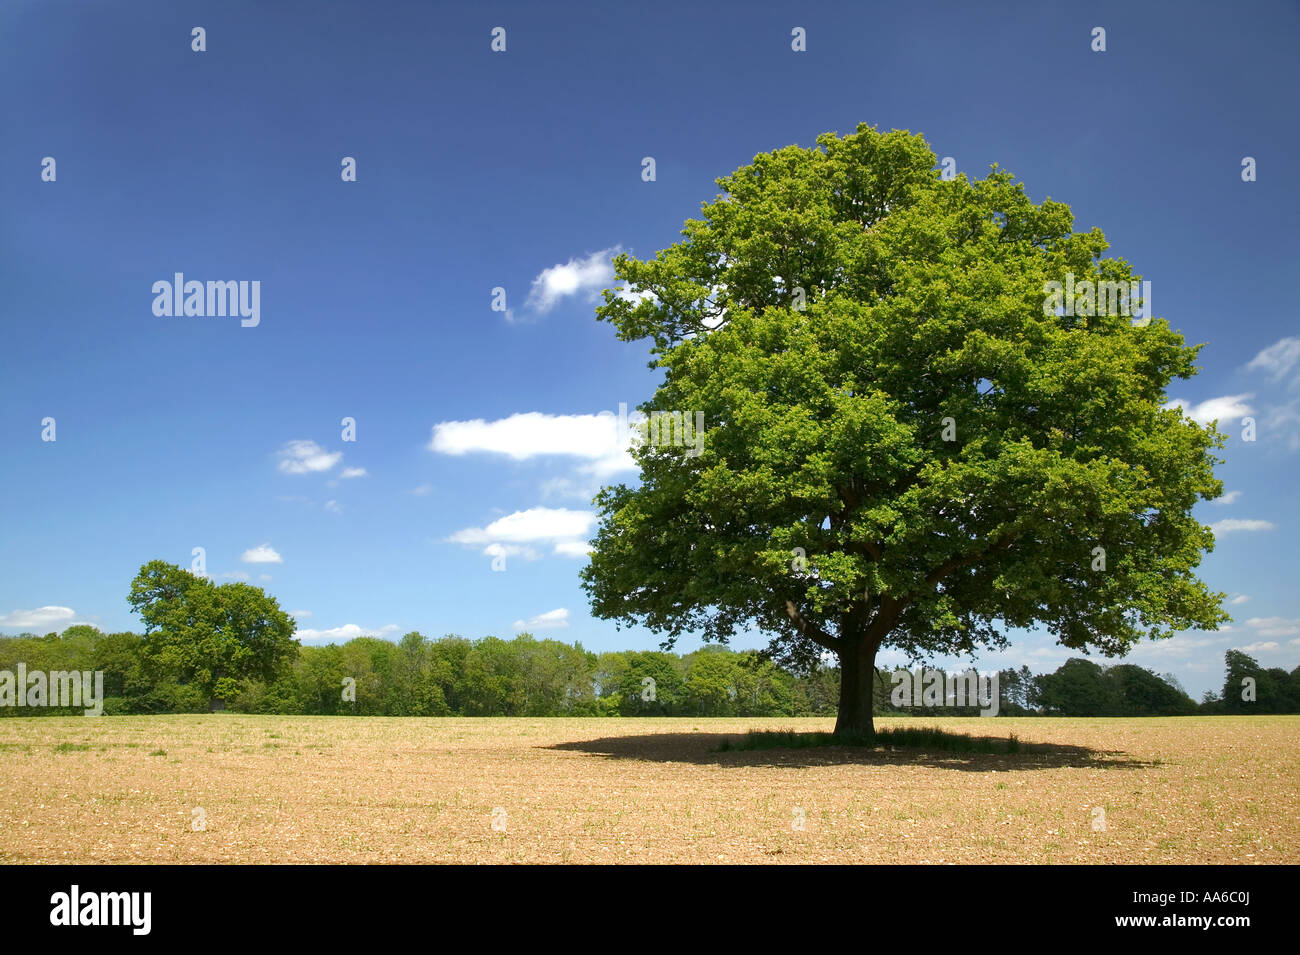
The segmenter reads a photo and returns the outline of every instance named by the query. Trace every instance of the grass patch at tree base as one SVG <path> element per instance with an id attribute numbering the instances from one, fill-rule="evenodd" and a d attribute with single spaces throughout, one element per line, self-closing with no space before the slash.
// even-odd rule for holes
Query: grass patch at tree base
<path id="1" fill-rule="evenodd" d="M 880 729 L 872 733 L 831 733 L 823 732 L 803 733 L 792 731 L 752 731 L 738 740 L 723 740 L 717 752 L 736 752 L 775 749 L 803 749 L 825 747 L 848 747 L 882 749 L 920 749 L 930 751 L 969 753 L 1014 754 L 1026 752 L 1029 748 L 1012 733 L 1007 739 L 972 736 L 968 734 L 948 732 L 935 727 L 893 727 Z"/>

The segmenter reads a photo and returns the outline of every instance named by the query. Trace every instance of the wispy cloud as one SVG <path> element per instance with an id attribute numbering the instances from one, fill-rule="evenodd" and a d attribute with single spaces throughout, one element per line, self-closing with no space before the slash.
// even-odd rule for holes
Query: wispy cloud
<path id="1" fill-rule="evenodd" d="M 367 470 L 363 467 L 346 467 L 340 473 L 340 478 L 344 479 L 359 478 L 367 475 Z"/>
<path id="2" fill-rule="evenodd" d="M 1251 618 L 1246 621 L 1246 625 L 1252 627 L 1260 636 L 1269 637 L 1276 637 L 1300 635 L 1300 618 L 1266 617 L 1268 618 Z"/>
<path id="3" fill-rule="evenodd" d="M 390 624 L 382 627 L 364 629 L 357 625 L 349 623 L 339 627 L 324 629 L 297 629 L 296 635 L 302 642 L 309 643 L 347 642 L 358 637 L 367 636 L 384 638 L 400 629 L 396 624 Z"/>
<path id="4" fill-rule="evenodd" d="M 1253 393 L 1211 398 L 1194 405 L 1183 399 L 1175 399 L 1162 406 L 1167 409 L 1178 408 L 1189 418 L 1202 425 L 1206 425 L 1213 421 L 1223 422 L 1253 414 L 1253 408 L 1247 401 L 1253 397 Z"/>
<path id="5" fill-rule="evenodd" d="M 76 615 L 72 608 L 57 606 L 45 606 L 30 610 L 16 610 L 6 614 L 0 614 L 0 627 L 13 628 L 51 628 L 60 629 L 73 623 Z"/>
<path id="6" fill-rule="evenodd" d="M 1211 502 L 1216 505 L 1228 505 L 1233 503 L 1240 498 L 1242 492 L 1238 490 L 1223 493 L 1223 495 Z"/>
<path id="7" fill-rule="evenodd" d="M 1254 652 L 1275 650 L 1279 649 L 1279 643 L 1272 641 L 1264 641 L 1262 642 L 1255 642 L 1241 646 L 1233 648 L 1247 653 Z"/>
<path id="8" fill-rule="evenodd" d="M 1260 351 L 1246 366 L 1247 370 L 1264 372 L 1273 383 L 1282 382 L 1300 365 L 1300 337 L 1285 337 Z M 1293 379 L 1292 384 L 1297 383 L 1300 379 Z"/>
<path id="9" fill-rule="evenodd" d="M 343 458 L 342 452 L 329 452 L 312 440 L 294 440 L 287 443 L 279 453 L 280 457 L 279 468 L 282 472 L 290 474 L 302 474 L 329 471 Z"/>
<path id="10" fill-rule="evenodd" d="M 1244 531 L 1250 532 L 1259 531 L 1266 531 L 1275 529 L 1275 525 L 1266 520 L 1246 519 L 1225 519 L 1209 524 L 1210 528 L 1216 536 L 1222 536 L 1229 533 Z"/>
<path id="11" fill-rule="evenodd" d="M 513 625 L 515 630 L 528 630 L 533 631 L 566 628 L 569 626 L 569 610 L 565 608 L 557 608 L 557 609 L 533 616 L 527 620 L 516 620 Z"/>

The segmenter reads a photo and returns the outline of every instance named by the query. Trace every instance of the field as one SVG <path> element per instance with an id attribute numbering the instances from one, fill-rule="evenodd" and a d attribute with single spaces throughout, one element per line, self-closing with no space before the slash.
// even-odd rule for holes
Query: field
<path id="1" fill-rule="evenodd" d="M 1118 719 L 879 720 L 879 725 L 922 725 L 1043 745 L 1014 755 L 837 749 L 717 751 L 723 740 L 753 729 L 830 730 L 833 721 L 818 719 L 415 719 L 213 716 L 0 719 L 0 861 L 11 863 L 420 863 L 428 862 L 721 863 L 1300 863 L 1300 716 Z"/>

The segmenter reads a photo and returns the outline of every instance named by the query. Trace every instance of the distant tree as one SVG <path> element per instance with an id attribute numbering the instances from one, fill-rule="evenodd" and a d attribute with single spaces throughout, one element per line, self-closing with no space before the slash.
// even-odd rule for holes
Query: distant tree
<path id="1" fill-rule="evenodd" d="M 1260 683 L 1263 678 L 1263 672 L 1257 661 L 1244 652 L 1236 649 L 1229 649 L 1225 654 L 1225 680 L 1222 692 L 1222 706 L 1225 711 L 1231 713 L 1260 713 L 1265 711 L 1259 706 L 1260 698 Z M 1247 680 L 1253 682 L 1253 690 L 1248 690 Z M 1254 700 L 1245 698 L 1252 695 Z"/>
<path id="2" fill-rule="evenodd" d="M 1091 661 L 1079 658 L 1071 658 L 1053 674 L 1044 674 L 1038 678 L 1038 700 L 1048 712 L 1065 716 L 1090 716 L 1099 715 L 1108 709 L 1112 702 L 1108 695 L 1108 688 L 1103 679 L 1104 672 L 1102 667 Z"/>
<path id="3" fill-rule="evenodd" d="M 160 671 L 174 673 L 180 682 L 189 685 L 205 701 L 231 698 L 240 692 L 242 681 L 253 677 L 272 682 L 284 672 L 298 651 L 294 620 L 279 608 L 278 602 L 258 588 L 241 582 L 218 585 L 181 568 L 159 560 L 144 564 L 132 584 L 128 601 L 145 625 L 145 655 Z"/>
<path id="4" fill-rule="evenodd" d="M 737 665 L 733 655 L 718 648 L 705 648 L 685 657 L 686 671 L 683 686 L 686 708 L 690 713 L 705 716 L 726 716 L 735 715 L 737 708 Z"/>
<path id="5" fill-rule="evenodd" d="M 1151 671 L 1136 665 L 1124 664 L 1107 668 L 1104 680 L 1114 686 L 1109 698 L 1114 701 L 1111 709 L 1101 715 L 1130 716 L 1164 716 L 1185 715 L 1195 712 L 1196 704 L 1186 693 Z"/>

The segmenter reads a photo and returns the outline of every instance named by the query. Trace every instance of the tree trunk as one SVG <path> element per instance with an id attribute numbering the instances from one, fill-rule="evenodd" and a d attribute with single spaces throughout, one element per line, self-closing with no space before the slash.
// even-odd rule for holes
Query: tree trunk
<path id="1" fill-rule="evenodd" d="M 874 661 L 878 645 L 867 638 L 861 638 L 856 645 L 840 654 L 840 693 L 835 734 L 874 734 L 873 715 L 873 683 L 875 675 Z"/>

